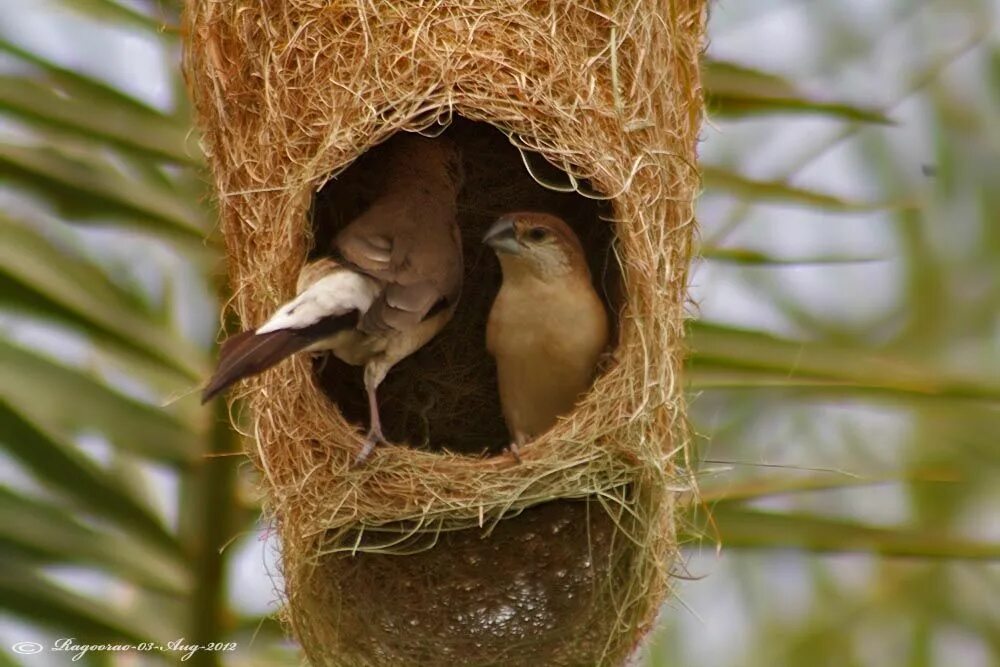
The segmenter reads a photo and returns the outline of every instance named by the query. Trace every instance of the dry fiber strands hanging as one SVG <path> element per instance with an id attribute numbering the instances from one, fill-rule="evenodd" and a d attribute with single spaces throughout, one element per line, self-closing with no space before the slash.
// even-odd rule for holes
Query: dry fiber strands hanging
<path id="1" fill-rule="evenodd" d="M 297 272 L 310 255 L 321 254 L 333 230 L 365 207 L 365 194 L 378 187 L 380 147 L 400 131 L 444 132 L 462 149 L 466 180 L 458 206 L 466 259 L 465 287 L 455 318 L 433 342 L 394 369 L 380 391 L 387 436 L 399 445 L 379 447 L 365 466 L 350 467 L 365 429 L 357 369 L 300 355 L 239 386 L 253 419 L 248 452 L 259 469 L 268 511 L 280 535 L 286 604 L 283 617 L 314 665 L 621 665 L 649 627 L 666 593 L 676 548 L 675 499 L 687 480 L 685 419 L 680 377 L 686 277 L 694 230 L 695 148 L 703 104 L 697 68 L 705 16 L 704 0 L 487 0 L 363 2 L 332 0 L 189 0 L 186 13 L 186 70 L 215 183 L 236 312 L 245 326 L 256 326 L 293 293 Z M 495 453 L 506 443 L 491 360 L 484 351 L 483 325 L 499 280 L 496 262 L 478 243 L 487 226 L 500 214 L 517 208 L 557 211 L 580 235 L 615 326 L 615 347 L 591 390 L 573 413 L 522 451 L 523 463 Z"/>

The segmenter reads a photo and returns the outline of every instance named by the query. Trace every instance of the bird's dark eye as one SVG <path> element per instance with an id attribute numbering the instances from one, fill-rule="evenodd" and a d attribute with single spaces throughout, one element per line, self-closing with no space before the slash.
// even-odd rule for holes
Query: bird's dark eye
<path id="1" fill-rule="evenodd" d="M 549 235 L 549 231 L 542 227 L 534 227 L 529 230 L 528 235 L 529 239 L 533 241 L 540 241 L 545 240 Z"/>

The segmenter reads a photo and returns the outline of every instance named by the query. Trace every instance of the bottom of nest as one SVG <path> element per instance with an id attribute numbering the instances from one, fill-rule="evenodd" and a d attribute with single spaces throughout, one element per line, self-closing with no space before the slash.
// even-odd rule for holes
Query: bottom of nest
<path id="1" fill-rule="evenodd" d="M 440 534 L 434 547 L 405 556 L 374 553 L 339 553 L 324 556 L 309 582 L 306 597 L 315 612 L 310 614 L 309 645 L 328 647 L 336 655 L 308 656 L 313 664 L 359 665 L 558 666 L 603 664 L 609 641 L 619 621 L 613 596 L 629 569 L 633 552 L 617 532 L 617 524 L 598 502 L 560 500 L 533 507 L 488 529 L 473 528 Z"/>

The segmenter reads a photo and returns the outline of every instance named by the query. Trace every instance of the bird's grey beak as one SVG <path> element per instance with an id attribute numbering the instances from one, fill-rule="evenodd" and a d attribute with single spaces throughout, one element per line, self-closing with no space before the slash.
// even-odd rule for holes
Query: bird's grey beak
<path id="1" fill-rule="evenodd" d="M 483 243 L 489 246 L 499 253 L 518 253 L 521 249 L 520 244 L 516 237 L 513 220 L 509 218 L 503 217 L 493 224 L 487 232 L 483 239 Z"/>

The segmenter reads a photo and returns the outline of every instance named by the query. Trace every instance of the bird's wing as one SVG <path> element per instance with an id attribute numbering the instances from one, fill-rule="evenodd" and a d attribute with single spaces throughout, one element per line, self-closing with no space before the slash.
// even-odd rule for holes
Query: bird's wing
<path id="1" fill-rule="evenodd" d="M 410 229 L 405 236 L 394 241 L 393 255 L 387 267 L 375 275 L 383 282 L 383 289 L 363 318 L 359 328 L 369 332 L 392 330 L 401 331 L 418 324 L 440 310 L 454 305 L 458 300 L 462 282 L 462 264 L 461 245 L 450 234 L 431 229 L 442 224 L 440 220 L 431 220 L 422 233 Z M 454 226 L 454 219 L 444 221 L 445 225 Z"/>
<path id="2" fill-rule="evenodd" d="M 217 369 L 203 390 L 202 403 L 206 402 L 241 379 L 258 374 L 274 366 L 286 358 L 335 333 L 356 327 L 359 320 L 358 311 L 351 311 L 341 315 L 328 317 L 302 329 L 280 329 L 261 334 L 252 330 L 244 331 L 228 338 L 221 345 Z"/>
<path id="3" fill-rule="evenodd" d="M 383 230 L 372 224 L 364 224 L 376 216 L 364 215 L 337 236 L 335 247 L 341 261 L 360 271 L 377 278 L 383 278 L 392 273 L 392 267 L 394 236 L 392 229 Z"/>
<path id="4" fill-rule="evenodd" d="M 371 332 L 394 330 L 400 331 L 417 324 L 451 303 L 446 296 L 442 295 L 434 284 L 427 282 L 409 285 L 388 284 L 380 297 L 376 299 L 361 321 L 360 328 L 364 331 Z"/>
<path id="5" fill-rule="evenodd" d="M 316 263 L 305 266 L 300 274 L 300 285 L 311 280 L 300 294 L 279 308 L 267 322 L 256 330 L 245 331 L 228 338 L 221 347 L 217 369 L 203 391 L 202 401 L 205 402 L 237 381 L 264 371 L 291 355 L 340 331 L 356 327 L 362 314 L 366 312 L 378 296 L 381 288 L 377 281 L 328 260 L 321 260 L 322 264 Z"/>
<path id="6" fill-rule="evenodd" d="M 335 243 L 337 254 L 343 263 L 380 281 L 384 288 L 363 318 L 360 328 L 365 331 L 402 330 L 420 323 L 438 308 L 455 304 L 461 290 L 463 265 L 461 245 L 457 226 L 454 193 L 450 191 L 437 193 L 433 189 L 419 188 L 409 192 L 397 193 L 373 204 L 369 210 L 353 222 L 339 234 Z"/>
<path id="7" fill-rule="evenodd" d="M 294 329 L 301 330 L 316 324 L 325 318 L 339 316 L 352 311 L 366 312 L 378 296 L 380 289 L 378 283 L 369 277 L 339 266 L 337 269 L 319 278 L 293 299 L 280 307 L 268 321 L 256 330 L 257 335 L 284 329 Z"/>

